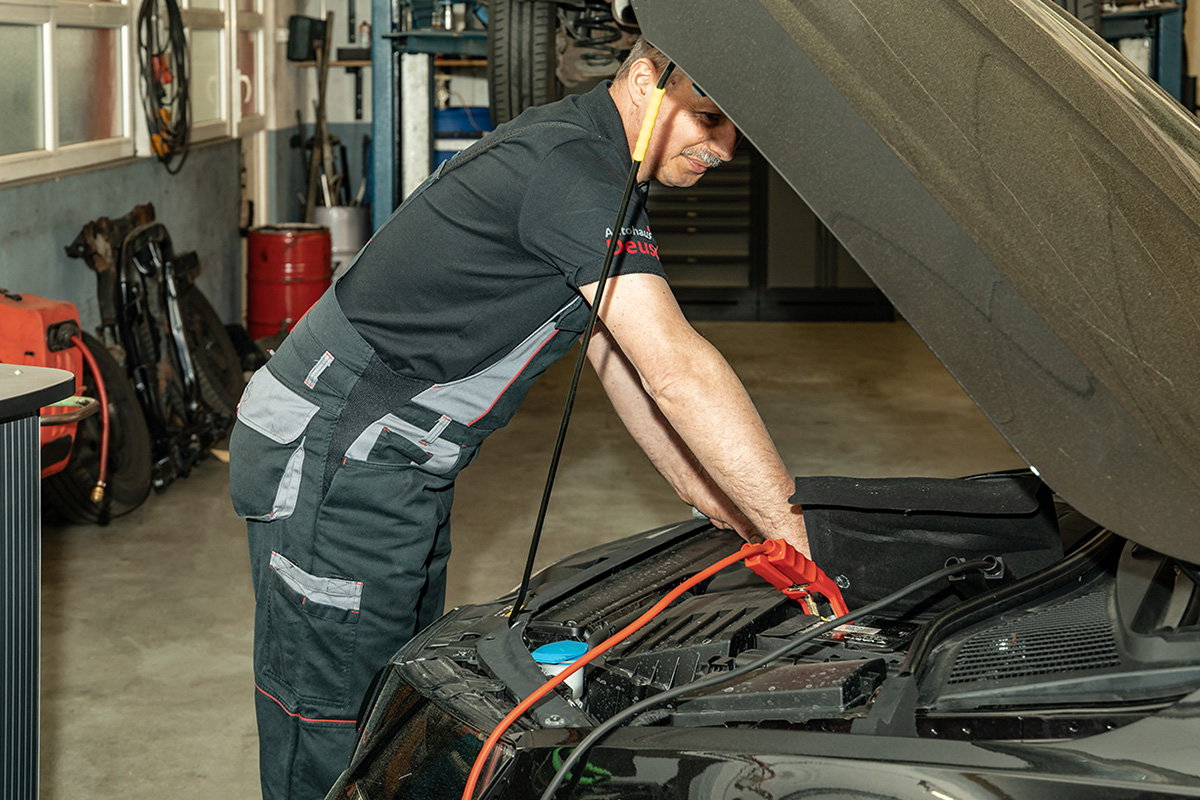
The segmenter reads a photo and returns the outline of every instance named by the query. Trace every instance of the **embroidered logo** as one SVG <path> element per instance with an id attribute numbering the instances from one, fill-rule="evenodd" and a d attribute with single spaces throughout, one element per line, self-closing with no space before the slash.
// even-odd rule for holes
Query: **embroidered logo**
<path id="1" fill-rule="evenodd" d="M 614 255 L 619 255 L 623 253 L 648 255 L 658 260 L 658 247 L 649 228 L 622 227 Z M 610 228 L 606 228 L 606 248 L 611 246 L 614 231 Z"/>

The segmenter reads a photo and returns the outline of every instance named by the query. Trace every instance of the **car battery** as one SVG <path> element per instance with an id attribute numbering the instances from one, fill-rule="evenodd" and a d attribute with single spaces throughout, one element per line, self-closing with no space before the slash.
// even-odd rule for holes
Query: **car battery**
<path id="1" fill-rule="evenodd" d="M 70 340 L 81 332 L 77 308 L 69 302 L 52 300 L 29 294 L 0 289 L 0 363 L 50 367 L 71 371 L 76 377 L 75 394 L 82 394 L 84 360 L 80 351 Z M 76 424 L 55 425 L 43 423 L 40 430 L 43 478 L 63 468 L 69 457 Z M 65 408 L 42 408 L 41 416 L 50 416 L 71 411 Z"/>
<path id="2" fill-rule="evenodd" d="M 819 635 L 816 640 L 822 646 L 838 645 L 849 650 L 885 653 L 899 652 L 907 648 L 920 626 L 912 622 L 891 620 L 884 617 L 870 615 L 838 627 Z M 820 617 L 809 615 L 798 615 L 788 618 L 773 628 L 757 635 L 757 644 L 759 648 L 770 650 L 783 646 L 798 636 L 822 624 L 824 620 Z"/>

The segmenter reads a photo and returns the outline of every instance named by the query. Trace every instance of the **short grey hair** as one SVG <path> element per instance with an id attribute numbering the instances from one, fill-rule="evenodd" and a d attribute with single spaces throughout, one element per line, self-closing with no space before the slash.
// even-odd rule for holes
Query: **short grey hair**
<path id="1" fill-rule="evenodd" d="M 647 58 L 652 62 L 660 75 L 671 61 L 667 56 L 648 42 L 643 36 L 639 36 L 632 46 L 628 56 L 621 65 L 614 76 L 614 82 L 618 82 L 626 79 L 633 63 L 642 58 Z"/>

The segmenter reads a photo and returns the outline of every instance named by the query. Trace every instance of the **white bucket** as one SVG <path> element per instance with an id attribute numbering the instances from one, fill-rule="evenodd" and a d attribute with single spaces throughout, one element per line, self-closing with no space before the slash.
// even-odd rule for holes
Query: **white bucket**
<path id="1" fill-rule="evenodd" d="M 353 260 L 370 238 L 370 208 L 363 206 L 319 206 L 314 209 L 314 219 L 316 223 L 329 229 L 331 238 L 331 257 L 332 275 L 336 278 Z"/>

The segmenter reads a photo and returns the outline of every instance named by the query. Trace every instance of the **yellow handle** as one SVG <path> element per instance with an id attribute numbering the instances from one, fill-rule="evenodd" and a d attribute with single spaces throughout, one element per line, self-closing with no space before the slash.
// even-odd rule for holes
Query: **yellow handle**
<path id="1" fill-rule="evenodd" d="M 633 157 L 634 162 L 640 162 L 644 159 L 662 100 L 666 89 L 656 87 L 652 93 L 647 111 Z"/>

